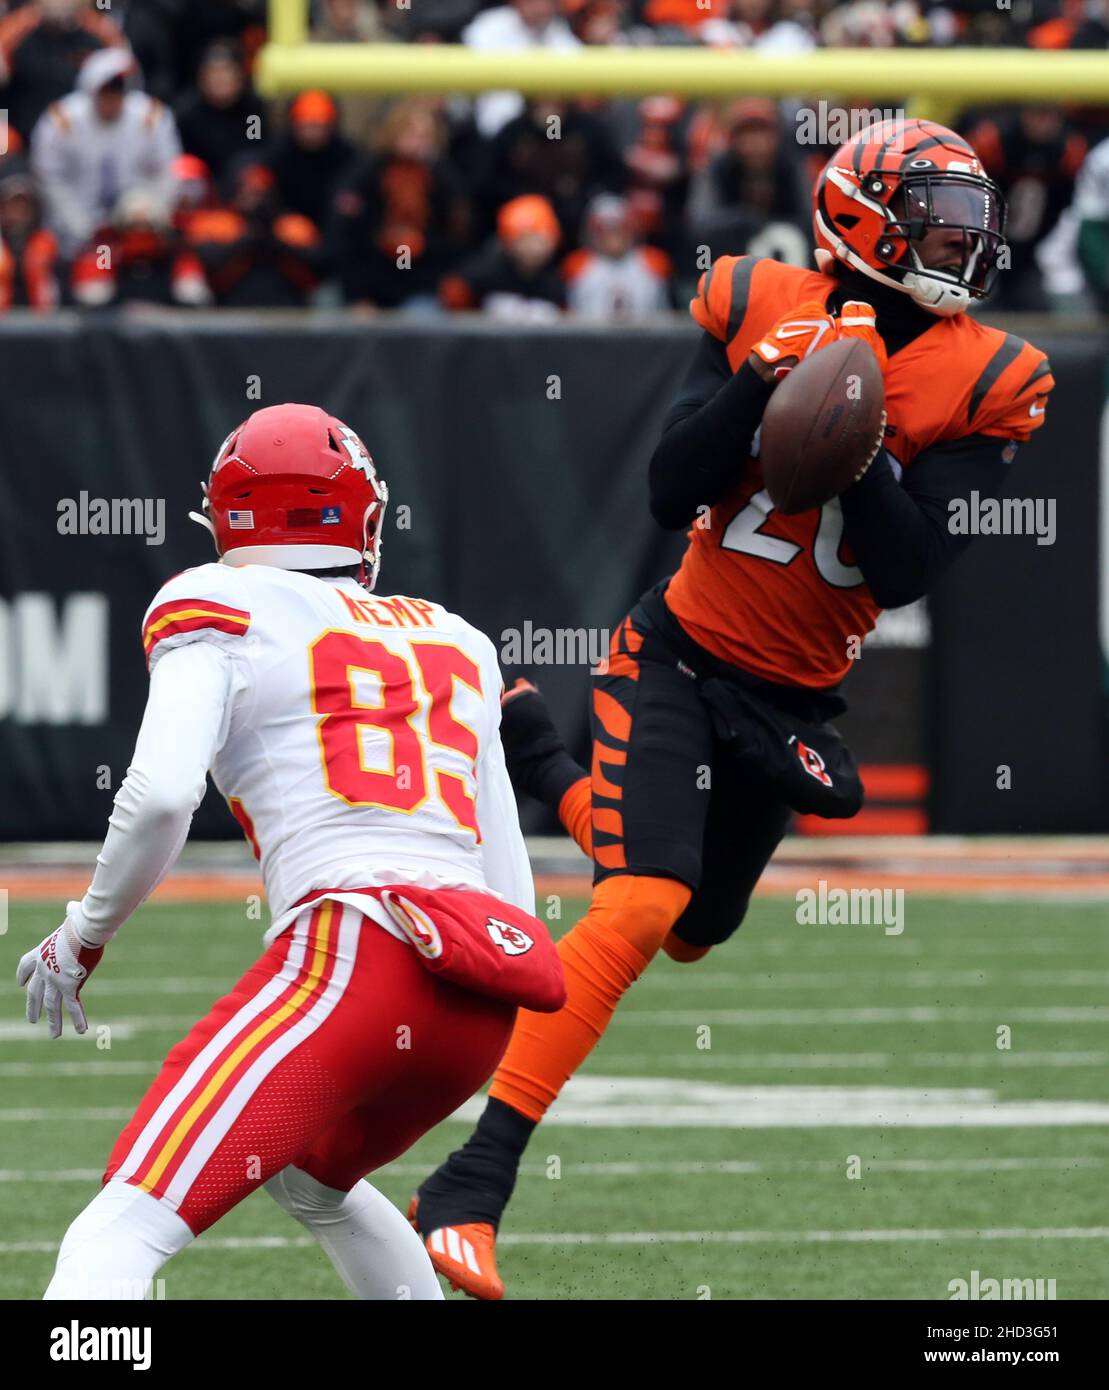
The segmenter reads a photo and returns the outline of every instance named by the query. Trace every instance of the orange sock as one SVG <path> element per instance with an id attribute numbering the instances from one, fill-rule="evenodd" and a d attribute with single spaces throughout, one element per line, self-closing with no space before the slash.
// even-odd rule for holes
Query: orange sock
<path id="1" fill-rule="evenodd" d="M 592 800 L 591 777 L 584 775 L 569 788 L 560 801 L 558 811 L 560 821 L 587 857 L 592 858 Z"/>
<path id="2" fill-rule="evenodd" d="M 567 1003 L 554 1015 L 520 1010 L 508 1048 L 493 1078 L 490 1095 L 537 1122 L 603 1034 L 624 992 L 642 973 L 690 899 L 690 889 L 676 880 L 625 875 L 606 879 L 595 888 L 589 912 L 557 944 L 567 984 Z"/>

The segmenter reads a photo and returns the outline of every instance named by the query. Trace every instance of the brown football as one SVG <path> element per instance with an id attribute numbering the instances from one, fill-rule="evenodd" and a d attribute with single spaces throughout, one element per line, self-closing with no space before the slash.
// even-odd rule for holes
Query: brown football
<path id="1" fill-rule="evenodd" d="M 884 426 L 884 380 L 877 360 L 870 346 L 860 339 L 844 339 L 816 352 L 793 369 L 775 389 L 762 416 L 759 451 L 765 486 L 775 507 L 787 516 L 817 507 L 842 493 L 860 473 L 875 450 Z"/>

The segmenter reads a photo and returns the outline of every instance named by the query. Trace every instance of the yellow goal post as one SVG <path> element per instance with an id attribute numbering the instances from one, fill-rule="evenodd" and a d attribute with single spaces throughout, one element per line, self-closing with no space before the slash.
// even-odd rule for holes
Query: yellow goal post
<path id="1" fill-rule="evenodd" d="M 966 48 L 824 49 L 789 55 L 695 47 L 630 48 L 589 46 L 574 51 L 478 52 L 456 44 L 333 44 L 308 41 L 308 0 L 269 0 L 268 40 L 257 55 L 256 84 L 263 97 L 287 96 L 308 88 L 322 88 L 334 94 L 475 93 L 507 89 L 530 95 L 637 97 L 664 94 L 706 99 L 757 95 L 905 101 L 912 114 L 950 121 L 967 105 L 1043 102 L 1074 104 L 1105 104 L 1109 93 L 1109 52 Z"/>

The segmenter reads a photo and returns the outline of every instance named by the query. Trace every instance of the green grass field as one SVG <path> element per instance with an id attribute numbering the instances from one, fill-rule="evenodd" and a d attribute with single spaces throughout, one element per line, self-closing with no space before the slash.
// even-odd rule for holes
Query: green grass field
<path id="1" fill-rule="evenodd" d="M 948 1281 L 971 1276 L 1055 1280 L 1058 1299 L 1109 1296 L 1109 1227 L 1105 1207 L 1109 1106 L 1106 904 L 910 898 L 902 936 L 871 926 L 798 926 L 790 899 L 760 899 L 739 937 L 694 967 L 659 959 L 635 988 L 558 1113 L 538 1131 L 504 1227 L 501 1266 L 511 1299 L 948 1298 Z M 93 1036 L 56 1042 L 22 1024 L 22 993 L 12 984 L 17 957 L 60 921 L 59 907 L 13 904 L 0 969 L 0 1297 L 39 1297 L 53 1267 L 53 1251 L 69 1220 L 91 1196 L 111 1143 L 170 1047 L 257 954 L 260 930 L 237 905 L 149 906 L 125 929 L 86 991 L 91 1024 L 113 1024 L 113 1046 L 98 1052 Z M 345 1298 L 325 1258 L 262 1192 L 252 1197 L 164 1270 L 167 1298 Z M 468 1130 L 451 1120 L 375 1180 L 396 1203 Z M 1011 1047 L 998 1049 L 998 1030 L 1011 1029 Z M 567 925 L 582 906 L 566 904 Z"/>

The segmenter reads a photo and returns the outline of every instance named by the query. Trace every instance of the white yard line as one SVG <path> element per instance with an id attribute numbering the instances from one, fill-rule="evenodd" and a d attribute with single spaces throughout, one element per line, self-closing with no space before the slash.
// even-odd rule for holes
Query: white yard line
<path id="1" fill-rule="evenodd" d="M 752 1084 L 677 1077 L 599 1075 L 588 1072 L 573 1077 L 554 1103 L 545 1121 L 545 1126 L 582 1126 L 602 1128 L 686 1130 L 842 1129 L 849 1130 L 905 1128 L 1032 1128 L 1109 1125 L 1109 1102 L 1071 1099 L 1035 1100 L 999 1097 L 995 1090 L 982 1087 L 915 1087 L 880 1084 Z M 480 1095 L 465 1103 L 451 1118 L 474 1122 L 485 1107 Z"/>
<path id="2" fill-rule="evenodd" d="M 780 1160 L 660 1161 L 573 1162 L 562 1166 L 562 1176 L 624 1177 L 657 1176 L 745 1176 L 824 1173 L 842 1175 L 843 1163 L 837 1160 Z M 1099 1157 L 1047 1158 L 1004 1157 L 966 1158 L 871 1159 L 862 1164 L 863 1173 L 968 1174 L 1028 1171 L 1067 1171 L 1103 1168 L 1109 1160 Z M 101 1168 L 50 1170 L 0 1170 L 0 1185 L 98 1183 L 102 1175 Z M 429 1163 L 397 1162 L 377 1171 L 373 1179 L 427 1176 Z M 546 1164 L 524 1163 L 519 1171 L 522 1178 L 549 1178 Z"/>
<path id="3" fill-rule="evenodd" d="M 749 972 L 677 973 L 671 970 L 646 973 L 636 988 L 649 987 L 652 991 L 731 990 L 738 992 L 748 989 L 839 989 L 878 985 L 885 989 L 1014 987 L 1021 986 L 1035 989 L 1084 987 L 1094 990 L 1109 987 L 1109 971 L 1070 970 L 1010 971 L 996 965 L 982 970 L 944 971 L 922 971 L 907 966 L 889 969 L 885 972 L 865 971 L 854 972 L 786 971 L 768 973 L 765 968 L 754 967 Z"/>
<path id="4" fill-rule="evenodd" d="M 163 1058 L 147 1060 L 114 1060 L 110 1059 L 92 1060 L 57 1061 L 45 1059 L 40 1060 L 0 1063 L 0 1077 L 74 1077 L 88 1079 L 107 1076 L 140 1075 L 154 1076 L 162 1065 Z"/>
<path id="5" fill-rule="evenodd" d="M 712 973 L 715 965 L 725 960 L 731 965 L 749 956 L 834 958 L 841 959 L 861 955 L 873 962 L 875 950 L 887 949 L 902 953 L 898 960 L 911 962 L 922 942 L 913 939 L 910 920 L 903 935 L 886 937 L 880 927 L 812 927 L 804 930 L 838 932 L 839 936 L 799 941 L 796 934 L 799 929 L 792 923 L 781 928 L 761 926 L 748 934 L 741 931 L 729 942 L 723 944 L 701 962 L 685 966 L 660 966 L 661 970 L 688 973 Z M 966 936 L 960 944 L 960 959 L 990 957 L 1002 956 L 1005 962 L 1022 957 L 1060 956 L 1069 953 L 1082 956 L 1089 950 L 1090 942 L 1086 929 L 1068 940 L 1065 927 L 1049 940 L 1013 940 L 994 928 L 988 928 L 973 936 Z"/>
<path id="6" fill-rule="evenodd" d="M 601 1055 L 605 1061 L 627 1066 L 636 1065 L 655 1071 L 674 1065 L 754 1071 L 781 1070 L 895 1070 L 906 1067 L 963 1069 L 984 1067 L 1010 1069 L 1037 1068 L 1093 1068 L 1109 1066 L 1109 1051 L 984 1051 L 973 1053 L 920 1053 L 862 1052 L 821 1053 L 799 1052 L 746 1052 L 738 1054 L 719 1049 L 702 1051 L 694 1049 L 645 1056 L 639 1051 L 628 1051 L 606 1044 Z M 164 1058 L 116 1060 L 99 1058 L 86 1060 L 56 1061 L 51 1059 L 0 1062 L 0 1078 L 52 1077 L 86 1079 L 139 1075 L 155 1076 Z"/>
<path id="7" fill-rule="evenodd" d="M 0 1170 L 0 1184 L 20 1185 L 25 1184 L 94 1183 L 99 1181 L 103 1173 L 103 1169 L 67 1169 L 63 1170 Z"/>
<path id="8" fill-rule="evenodd" d="M 619 1015 L 622 1025 L 643 1027 L 676 1026 L 695 1027 L 705 1024 L 753 1026 L 799 1026 L 835 1024 L 964 1023 L 981 1023 L 993 1026 L 1001 1022 L 1109 1024 L 1109 1005 L 1069 1006 L 1009 1006 L 1000 1002 L 991 1008 L 963 1006 L 921 1006 L 889 1007 L 698 1010 L 629 1009 Z"/>
<path id="9" fill-rule="evenodd" d="M 94 985 L 89 986 L 89 1001 L 91 1005 L 93 991 L 99 997 L 126 995 L 173 995 L 194 993 L 208 995 L 214 1000 L 229 992 L 237 981 L 227 976 L 221 978 L 199 977 L 158 976 L 113 978 L 109 975 L 102 980 L 99 975 Z"/>
<path id="10" fill-rule="evenodd" d="M 778 1069 L 801 1070 L 895 1070 L 907 1067 L 960 1069 L 985 1067 L 1016 1068 L 1070 1068 L 1101 1067 L 1109 1065 L 1109 1051 L 1069 1052 L 1026 1052 L 993 1050 L 976 1053 L 927 1053 L 915 1054 L 871 1053 L 764 1053 L 756 1051 L 739 1055 L 720 1051 L 698 1051 L 692 1044 L 686 1052 L 653 1053 L 648 1057 L 637 1051 L 626 1051 L 606 1046 L 600 1054 L 605 1063 L 617 1062 L 621 1065 L 639 1065 L 654 1072 L 675 1064 L 707 1069 L 727 1068 L 757 1072 Z"/>
<path id="11" fill-rule="evenodd" d="M 1104 1227 L 863 1229 L 853 1230 L 764 1230 L 578 1233 L 504 1233 L 498 1237 L 499 1246 L 567 1247 L 681 1244 L 786 1244 L 885 1243 L 1046 1240 L 1109 1240 L 1109 1227 Z M 205 1235 L 188 1247 L 188 1251 L 289 1250 L 312 1248 L 317 1245 L 312 1237 L 280 1236 L 230 1237 Z M 0 1242 L 0 1255 L 54 1254 L 58 1243 L 46 1241 L 17 1242 Z"/>
<path id="12" fill-rule="evenodd" d="M 53 1108 L 42 1107 L 6 1109 L 0 1110 L 0 1123 L 36 1123 L 52 1121 L 64 1122 L 109 1120 L 117 1121 L 130 1119 L 134 1112 L 134 1107 L 105 1107 L 73 1108 L 64 1106 Z"/>
<path id="13" fill-rule="evenodd" d="M 921 971 L 908 964 L 883 971 L 772 971 L 754 964 L 748 971 L 703 969 L 680 971 L 667 968 L 646 973 L 636 989 L 698 991 L 859 988 L 870 985 L 912 989 L 1006 987 L 1103 989 L 1109 985 L 1109 970 L 1011 971 L 996 963 L 984 968 L 955 971 Z M 166 976 L 115 979 L 98 977 L 94 987 L 90 985 L 90 1004 L 95 997 L 201 995 L 215 1000 L 225 995 L 235 982 L 227 978 Z M 22 991 L 0 987 L 0 997 L 22 1000 Z"/>
<path id="14" fill-rule="evenodd" d="M 618 1027 L 695 1027 L 705 1024 L 744 1026 L 780 1026 L 801 1027 L 834 1024 L 880 1025 L 910 1023 L 980 1023 L 994 1028 L 998 1023 L 1074 1023 L 1109 1024 L 1109 1005 L 1069 1006 L 1009 1006 L 1000 1002 L 991 1008 L 964 1006 L 935 1006 L 706 1010 L 660 1010 L 635 1007 L 634 1003 L 618 1014 Z M 197 1022 L 196 1015 L 150 1015 L 116 1018 L 97 1012 L 90 997 L 90 1034 L 95 1038 L 97 1028 L 107 1027 L 115 1041 L 126 1041 L 140 1034 L 170 1032 L 180 1036 Z M 45 1040 L 46 1027 L 21 1021 L 0 1021 L 0 1043 Z M 80 1041 L 92 1049 L 90 1038 L 78 1039 L 67 1023 L 62 1036 L 65 1041 Z"/>
<path id="15" fill-rule="evenodd" d="M 562 1175 L 631 1177 L 646 1176 L 725 1176 L 824 1173 L 841 1176 L 845 1165 L 839 1160 L 781 1160 L 661 1161 L 624 1161 L 563 1164 Z M 1109 1160 L 1101 1157 L 1064 1158 L 985 1158 L 866 1159 L 861 1166 L 864 1173 L 910 1173 L 931 1174 L 947 1172 L 961 1174 L 1031 1171 L 1069 1171 L 1081 1168 L 1103 1168 Z M 375 1177 L 427 1176 L 428 1164 L 396 1163 L 381 1169 Z M 546 1164 L 526 1164 L 521 1165 L 521 1177 L 549 1178 Z"/>
<path id="16" fill-rule="evenodd" d="M 820 1243 L 890 1243 L 964 1241 L 1109 1239 L 1109 1227 L 1020 1228 L 991 1228 L 979 1230 L 964 1228 L 764 1231 L 759 1230 L 719 1231 L 520 1234 L 506 1233 L 497 1238 L 500 1245 L 573 1246 L 602 1245 Z"/>
<path id="17" fill-rule="evenodd" d="M 140 1033 L 171 1031 L 179 1037 L 194 1026 L 201 1011 L 183 1015 L 169 1016 L 156 1013 L 138 1016 L 113 1017 L 97 1008 L 91 997 L 83 997 L 89 1021 L 89 1034 L 79 1037 L 74 1033 L 67 1015 L 60 1040 L 67 1042 L 77 1042 L 95 1051 L 99 1028 L 108 1028 L 113 1041 L 127 1041 Z M 44 1021 L 34 1025 L 22 1020 L 0 1020 L 0 1042 L 50 1041 Z"/>

